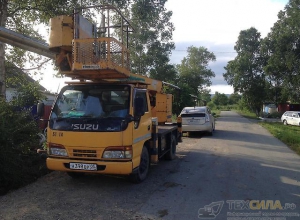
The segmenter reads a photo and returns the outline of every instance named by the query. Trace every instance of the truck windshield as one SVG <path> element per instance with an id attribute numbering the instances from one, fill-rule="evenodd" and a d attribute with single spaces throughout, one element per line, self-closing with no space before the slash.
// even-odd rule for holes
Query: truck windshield
<path id="1" fill-rule="evenodd" d="M 53 129 L 59 128 L 65 130 L 74 130 L 82 124 L 89 122 L 93 124 L 94 130 L 105 130 L 109 129 L 113 131 L 120 130 L 115 126 L 113 126 L 109 123 L 104 122 L 108 120 L 120 124 L 129 113 L 129 101 L 130 93 L 129 95 L 130 87 L 118 85 L 113 86 L 101 85 L 79 85 L 77 86 L 70 86 L 64 87 L 58 97 L 52 111 L 50 118 L 50 126 Z M 81 126 L 82 130 L 86 126 Z M 107 124 L 107 127 L 104 125 Z"/>

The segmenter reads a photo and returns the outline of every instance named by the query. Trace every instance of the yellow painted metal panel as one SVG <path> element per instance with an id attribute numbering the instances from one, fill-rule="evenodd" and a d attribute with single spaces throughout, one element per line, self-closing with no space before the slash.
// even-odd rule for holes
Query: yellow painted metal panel
<path id="1" fill-rule="evenodd" d="M 158 122 L 161 123 L 168 122 L 172 122 L 172 102 L 173 96 L 170 94 L 161 94 L 157 93 L 156 96 L 156 108 L 155 106 L 156 111 L 156 115 L 158 118 Z"/>
<path id="2" fill-rule="evenodd" d="M 52 130 L 48 127 L 48 142 L 54 143 L 58 143 L 64 146 L 69 147 L 76 147 L 99 148 L 104 148 L 108 146 L 127 146 L 132 144 L 132 132 L 130 132 L 130 128 L 133 123 L 130 123 L 129 127 L 123 132 L 96 132 L 64 131 L 60 131 Z"/>
<path id="3" fill-rule="evenodd" d="M 151 114 L 150 112 L 146 112 L 145 115 L 141 117 L 140 123 L 138 128 L 133 130 L 133 168 L 139 166 L 140 162 L 140 158 L 142 150 L 143 147 L 145 142 L 150 139 L 151 139 Z"/>
<path id="4" fill-rule="evenodd" d="M 140 125 L 136 128 L 133 128 L 133 168 L 139 166 L 140 162 L 141 153 L 145 142 L 150 139 L 151 139 L 151 129 L 152 125 L 151 116 L 151 112 L 150 107 L 147 112 L 142 116 L 141 117 L 139 124 Z M 149 107 L 150 106 L 149 99 L 149 97 L 147 97 L 147 102 Z"/>
<path id="5" fill-rule="evenodd" d="M 73 37 L 73 27 L 72 29 L 73 23 L 73 19 L 71 16 L 67 16 L 63 15 L 64 16 L 58 16 L 50 19 L 50 29 L 49 48 L 52 49 L 62 48 L 66 49 L 71 50 Z"/>

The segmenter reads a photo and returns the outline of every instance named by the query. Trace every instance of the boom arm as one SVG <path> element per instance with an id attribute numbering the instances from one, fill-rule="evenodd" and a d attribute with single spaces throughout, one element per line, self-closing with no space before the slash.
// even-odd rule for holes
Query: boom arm
<path id="1" fill-rule="evenodd" d="M 25 35 L 23 35 L 13 31 L 0 26 L 0 41 L 20 48 L 26 50 L 45 56 L 52 59 L 55 59 L 56 53 L 53 52 L 49 50 L 49 45 L 43 42 Z"/>

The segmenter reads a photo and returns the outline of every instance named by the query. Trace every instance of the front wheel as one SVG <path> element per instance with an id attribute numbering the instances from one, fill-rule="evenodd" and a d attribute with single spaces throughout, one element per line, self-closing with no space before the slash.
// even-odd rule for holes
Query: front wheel
<path id="1" fill-rule="evenodd" d="M 139 166 L 137 169 L 137 171 L 131 174 L 130 175 L 129 177 L 131 182 L 138 183 L 139 183 L 146 179 L 147 176 L 149 171 L 150 165 L 150 159 L 148 149 L 144 146 L 142 150 L 141 157 L 140 165 Z"/>
<path id="2" fill-rule="evenodd" d="M 284 125 L 288 125 L 287 121 L 285 119 L 283 122 Z"/>

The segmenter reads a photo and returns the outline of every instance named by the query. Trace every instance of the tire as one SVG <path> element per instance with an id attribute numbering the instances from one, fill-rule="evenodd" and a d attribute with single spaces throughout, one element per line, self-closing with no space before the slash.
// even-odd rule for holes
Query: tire
<path id="1" fill-rule="evenodd" d="M 67 172 L 68 175 L 73 178 L 76 179 L 80 178 L 84 176 L 84 173 L 78 172 Z"/>
<path id="2" fill-rule="evenodd" d="M 288 125 L 287 121 L 285 119 L 283 122 L 284 125 Z"/>
<path id="3" fill-rule="evenodd" d="M 170 150 L 169 150 L 165 156 L 165 159 L 168 160 L 174 160 L 176 157 L 176 138 L 174 134 L 172 134 L 171 137 L 171 143 L 169 145 Z"/>
<path id="4" fill-rule="evenodd" d="M 208 136 L 213 136 L 213 132 L 215 129 L 214 130 L 214 125 L 212 125 L 212 127 L 211 131 L 208 131 Z"/>
<path id="5" fill-rule="evenodd" d="M 145 180 L 147 177 L 149 171 L 150 165 L 150 160 L 149 153 L 148 149 L 144 146 L 142 150 L 141 158 L 139 167 L 137 169 L 135 173 L 130 174 L 129 178 L 131 182 L 135 183 L 139 183 Z"/>

